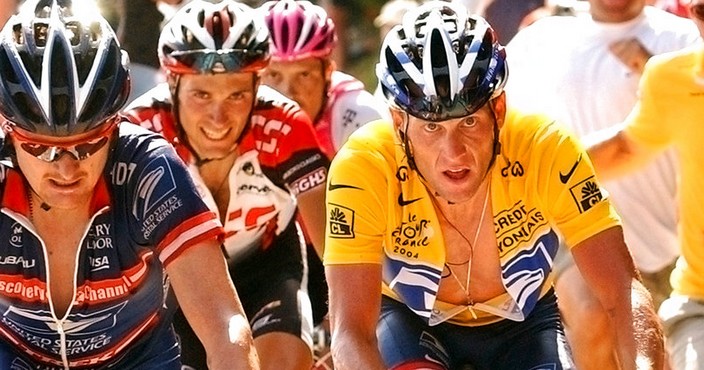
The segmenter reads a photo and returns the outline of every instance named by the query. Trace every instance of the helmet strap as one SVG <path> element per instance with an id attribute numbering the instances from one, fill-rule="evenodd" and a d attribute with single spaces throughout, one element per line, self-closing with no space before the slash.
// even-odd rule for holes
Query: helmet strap
<path id="1" fill-rule="evenodd" d="M 172 100 L 171 108 L 174 119 L 177 139 L 179 143 L 187 147 L 189 152 L 193 155 L 196 161 L 196 164 L 200 165 L 203 160 L 198 155 L 189 143 L 187 137 L 181 127 L 179 109 L 179 100 L 178 95 L 180 88 L 180 84 L 181 74 L 178 74 L 169 72 L 169 89 L 171 94 Z"/>
<path id="2" fill-rule="evenodd" d="M 316 117 L 311 117 L 313 120 L 313 126 L 315 127 L 317 123 L 323 115 L 326 110 L 327 105 L 329 100 L 330 89 L 332 80 L 332 70 L 329 77 L 327 73 L 328 68 L 334 68 L 334 62 L 329 58 L 320 58 L 321 62 L 322 73 L 325 79 L 325 84 L 322 96 L 321 97 L 322 101 L 320 110 L 316 115 Z"/>
<path id="3" fill-rule="evenodd" d="M 499 140 L 499 133 L 498 120 L 494 106 L 495 102 L 495 99 L 493 99 L 488 102 L 488 104 L 494 118 L 493 129 L 494 134 L 493 135 L 493 140 L 492 147 L 493 155 L 491 160 L 487 169 L 487 175 L 495 163 L 497 157 L 501 152 L 501 144 Z"/>
<path id="4" fill-rule="evenodd" d="M 415 162 L 412 151 L 411 144 L 408 133 L 409 123 L 409 116 L 407 112 L 403 111 L 403 121 L 404 119 L 403 127 L 404 125 L 403 131 L 399 131 L 401 138 L 404 151 L 407 158 L 407 161 L 410 169 L 417 172 L 421 178 L 424 178 L 422 174 L 418 169 Z"/>

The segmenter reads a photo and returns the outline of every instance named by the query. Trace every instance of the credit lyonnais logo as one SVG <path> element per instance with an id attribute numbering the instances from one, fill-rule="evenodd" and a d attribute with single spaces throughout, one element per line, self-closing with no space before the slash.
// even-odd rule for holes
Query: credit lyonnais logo
<path id="1" fill-rule="evenodd" d="M 585 212 L 603 199 L 603 196 L 593 176 L 589 177 L 570 188 L 571 194 L 581 213 Z"/>
<path id="2" fill-rule="evenodd" d="M 337 204 L 329 203 L 331 207 L 329 218 L 329 235 L 333 238 L 345 239 L 354 238 L 354 218 L 355 212 L 351 209 Z"/>

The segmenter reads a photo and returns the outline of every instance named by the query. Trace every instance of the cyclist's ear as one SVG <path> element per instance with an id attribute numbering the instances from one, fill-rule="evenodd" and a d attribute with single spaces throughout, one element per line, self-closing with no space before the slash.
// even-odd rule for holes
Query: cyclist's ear
<path id="1" fill-rule="evenodd" d="M 399 133 L 399 137 L 403 140 L 403 133 L 405 129 L 405 125 L 406 113 L 399 109 L 394 107 L 389 107 L 390 114 L 391 116 L 395 131 Z"/>
<path id="2" fill-rule="evenodd" d="M 332 74 L 336 69 L 336 63 L 333 59 L 328 58 L 324 60 L 323 61 L 323 74 L 326 82 L 330 83 L 330 82 L 332 78 Z"/>
<path id="3" fill-rule="evenodd" d="M 498 128 L 501 129 L 505 120 L 506 110 L 506 94 L 504 90 L 500 95 L 493 99 L 489 101 L 490 107 L 494 115 Z"/>

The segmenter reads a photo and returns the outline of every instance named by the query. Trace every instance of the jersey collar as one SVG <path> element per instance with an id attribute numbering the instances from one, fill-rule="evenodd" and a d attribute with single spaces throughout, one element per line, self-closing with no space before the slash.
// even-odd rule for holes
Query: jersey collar
<path id="1" fill-rule="evenodd" d="M 9 169 L 7 173 L 2 199 L 2 207 L 7 208 L 13 211 L 28 217 L 30 212 L 28 199 L 28 190 L 24 176 L 15 169 Z M 110 205 L 110 196 L 104 176 L 100 176 L 91 200 L 90 209 L 90 214 L 95 214 L 100 210 Z"/>

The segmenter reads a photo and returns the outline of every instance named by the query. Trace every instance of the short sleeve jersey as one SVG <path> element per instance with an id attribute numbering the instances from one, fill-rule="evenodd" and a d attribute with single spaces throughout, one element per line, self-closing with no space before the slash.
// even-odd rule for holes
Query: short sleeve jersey
<path id="1" fill-rule="evenodd" d="M 76 262 L 74 296 L 65 317 L 58 317 L 50 301 L 50 272 L 44 245 L 30 221 L 31 213 L 26 182 L 21 173 L 11 168 L 4 168 L 0 190 L 2 194 L 2 207 L 0 215 L 0 296 L 0 341 L 48 368 L 101 368 L 123 357 L 135 343 L 142 343 L 154 333 L 164 333 L 171 320 L 166 320 L 164 268 L 188 248 L 206 239 L 221 237 L 223 230 L 214 213 L 203 203 L 185 167 L 170 145 L 157 135 L 124 121 L 90 204 L 93 216 L 80 242 Z"/>
<path id="2" fill-rule="evenodd" d="M 551 267 L 558 248 L 558 232 L 562 235 L 570 248 L 601 231 L 619 224 L 619 219 L 596 180 L 591 163 L 578 142 L 556 123 L 549 123 L 544 116 L 524 116 L 510 111 L 500 134 L 501 152 L 491 170 L 491 206 L 503 283 L 512 302 L 508 318 L 519 321 L 525 319 L 537 302 L 550 288 L 552 281 Z M 378 121 L 365 126 L 352 135 L 333 161 L 328 184 L 326 246 L 324 261 L 325 265 L 366 263 L 381 264 L 383 273 L 382 293 L 403 302 L 418 315 L 433 323 L 436 312 L 436 298 L 445 260 L 444 242 L 438 218 L 426 188 L 415 171 L 410 170 L 403 150 L 390 122 Z M 478 325 L 473 316 L 459 315 L 449 321 L 461 325 Z"/>
<path id="3" fill-rule="evenodd" d="M 639 100 L 625 122 L 625 129 L 629 136 L 646 146 L 660 149 L 670 146 L 674 147 L 679 156 L 681 175 L 678 183 L 681 244 L 682 255 L 673 272 L 671 279 L 674 293 L 686 295 L 704 299 L 704 231 L 704 218 L 701 213 L 704 208 L 704 199 L 701 195 L 701 190 L 704 186 L 704 156 L 700 153 L 704 136 L 704 73 L 702 69 L 704 58 L 704 46 L 698 45 L 675 52 L 652 57 L 646 65 L 639 90 Z"/>
<path id="4" fill-rule="evenodd" d="M 239 154 L 229 174 L 230 198 L 224 227 L 226 232 L 224 244 L 230 261 L 240 261 L 248 256 L 271 247 L 278 236 L 295 222 L 296 196 L 325 183 L 329 161 L 320 148 L 310 120 L 297 105 L 274 90 L 260 85 L 250 122 L 237 148 Z M 188 163 L 191 174 L 196 181 L 199 191 L 211 210 L 219 214 L 217 205 L 201 177 L 194 157 L 189 148 L 183 144 L 178 134 L 178 127 L 172 112 L 171 98 L 167 84 L 162 84 L 136 100 L 127 108 L 126 113 L 132 121 L 164 135 L 176 148 L 181 157 Z"/>

